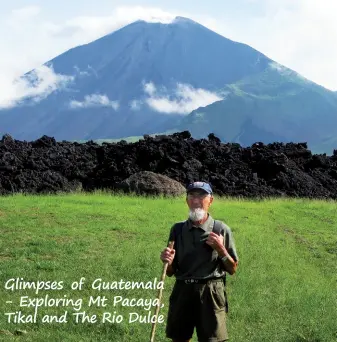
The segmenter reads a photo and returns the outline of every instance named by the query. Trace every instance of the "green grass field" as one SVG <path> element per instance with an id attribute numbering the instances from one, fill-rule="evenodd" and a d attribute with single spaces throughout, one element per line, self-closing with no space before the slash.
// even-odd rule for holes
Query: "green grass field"
<path id="1" fill-rule="evenodd" d="M 61 342 L 98 341 L 150 341 L 151 323 L 129 322 L 131 312 L 146 317 L 149 311 L 145 306 L 122 306 L 121 302 L 113 304 L 119 297 L 143 299 L 146 306 L 157 297 L 157 290 L 145 289 L 104 289 L 92 288 L 92 284 L 131 281 L 154 282 L 156 277 L 159 282 L 163 266 L 159 258 L 160 251 L 166 246 L 169 229 L 173 223 L 186 218 L 187 208 L 183 197 L 177 199 L 129 197 L 103 193 L 48 196 L 30 196 L 18 195 L 0 198 L 0 227 L 1 239 L 0 251 L 1 309 L 0 330 L 7 330 L 13 333 L 17 330 L 26 330 L 26 334 L 20 336 L 0 334 L 0 340 L 7 341 Z M 336 201 L 321 201 L 273 199 L 253 201 L 224 198 L 216 198 L 211 210 L 212 216 L 225 221 L 232 229 L 240 259 L 238 273 L 228 278 L 229 309 L 228 326 L 231 341 L 240 342 L 256 341 L 277 342 L 330 342 L 336 339 L 337 209 Z M 21 311 L 24 316 L 34 318 L 36 301 L 31 300 L 38 297 L 43 300 L 47 297 L 54 299 L 73 299 L 73 305 L 56 307 L 38 307 L 36 323 L 8 323 L 8 313 Z M 9 290 L 14 282 L 8 280 L 18 278 L 26 282 L 49 281 L 62 282 L 59 289 L 44 289 L 36 291 L 27 289 Z M 166 278 L 163 295 L 163 306 L 160 312 L 166 320 L 168 300 L 175 278 Z M 156 341 L 165 341 L 165 323 L 159 323 L 156 330 Z M 71 284 L 79 281 L 82 277 L 86 278 L 82 289 L 72 290 Z M 56 315 L 61 322 L 41 322 Z M 112 323 L 114 315 L 124 318 L 120 323 Z M 81 322 L 84 310 L 91 321 Z M 94 299 L 100 296 L 100 300 L 89 306 L 90 296 Z M 104 314 L 110 321 L 101 322 Z M 74 312 L 80 320 L 76 324 Z M 11 314 L 12 321 L 17 317 Z"/>

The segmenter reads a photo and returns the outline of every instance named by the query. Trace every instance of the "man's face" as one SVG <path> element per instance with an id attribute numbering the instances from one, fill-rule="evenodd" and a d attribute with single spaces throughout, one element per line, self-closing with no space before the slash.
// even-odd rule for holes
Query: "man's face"
<path id="1" fill-rule="evenodd" d="M 205 191 L 196 189 L 189 192 L 188 192 L 187 196 L 186 201 L 190 210 L 201 209 L 202 209 L 207 213 L 210 206 L 213 201 L 213 197 Z"/>

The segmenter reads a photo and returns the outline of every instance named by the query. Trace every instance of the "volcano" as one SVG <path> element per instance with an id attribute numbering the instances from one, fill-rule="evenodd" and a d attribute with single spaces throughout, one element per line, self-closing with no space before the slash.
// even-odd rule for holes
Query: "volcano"
<path id="1" fill-rule="evenodd" d="M 275 142 L 306 141 L 313 151 L 330 151 L 337 146 L 337 99 L 336 94 L 306 79 L 294 71 L 284 67 L 250 46 L 230 40 L 187 18 L 177 17 L 170 23 L 152 23 L 137 21 L 88 44 L 72 48 L 44 64 L 64 81 L 45 94 L 25 98 L 13 107 L 0 110 L 0 134 L 9 134 L 16 139 L 31 140 L 47 135 L 59 140 L 79 140 L 112 139 L 158 133 L 165 133 L 189 130 L 197 139 L 213 132 L 224 141 L 237 142 L 244 146 L 259 141 L 266 143 Z M 37 86 L 40 81 L 35 69 L 22 76 L 33 86 Z"/>

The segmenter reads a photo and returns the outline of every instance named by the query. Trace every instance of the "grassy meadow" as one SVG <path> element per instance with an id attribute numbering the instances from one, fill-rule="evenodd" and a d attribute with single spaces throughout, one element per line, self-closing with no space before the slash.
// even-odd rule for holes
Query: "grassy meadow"
<path id="1" fill-rule="evenodd" d="M 169 230 L 174 222 L 184 220 L 187 214 L 187 207 L 183 197 L 174 199 L 162 198 L 147 198 L 98 192 L 93 194 L 73 194 L 42 196 L 17 195 L 0 198 L 0 331 L 0 341 L 69 342 L 92 342 L 96 341 L 139 342 L 150 341 L 151 323 L 129 322 L 130 317 L 148 317 L 148 305 L 155 300 L 158 291 L 154 289 L 99 289 L 100 283 L 111 284 L 122 281 L 135 281 L 153 284 L 156 278 L 160 280 L 163 266 L 159 258 L 160 251 L 166 246 Z M 210 211 L 213 217 L 225 221 L 232 229 L 240 259 L 237 274 L 228 277 L 227 288 L 229 299 L 228 328 L 231 341 L 240 342 L 330 342 L 336 339 L 337 204 L 333 201 L 294 199 L 243 200 L 216 197 Z M 39 307 L 36 312 L 37 322 L 14 323 L 15 315 L 8 316 L 4 314 L 21 311 L 26 318 L 35 314 L 36 298 L 43 300 L 50 299 L 73 299 L 68 306 Z M 175 278 L 165 278 L 161 314 L 166 321 L 168 300 Z M 35 283 L 45 281 L 57 282 L 54 289 L 19 289 L 22 281 Z M 155 341 L 165 341 L 165 322 L 157 324 Z M 81 289 L 71 289 L 81 278 L 85 278 Z M 130 306 L 132 298 L 141 299 L 137 306 Z M 8 335 L 18 330 L 26 330 L 23 335 Z M 41 321 L 54 316 L 61 322 Z M 124 302 L 114 302 L 123 297 Z M 195 334 L 192 341 L 198 341 Z M 117 324 L 116 318 L 123 319 Z M 9 316 L 13 322 L 8 323 Z"/>

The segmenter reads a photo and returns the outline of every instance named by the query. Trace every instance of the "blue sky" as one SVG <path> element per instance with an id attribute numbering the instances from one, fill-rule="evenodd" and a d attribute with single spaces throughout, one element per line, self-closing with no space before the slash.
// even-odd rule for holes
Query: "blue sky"
<path id="1" fill-rule="evenodd" d="M 138 19 L 165 21 L 178 15 L 188 17 L 230 39 L 248 44 L 279 63 L 291 68 L 307 78 L 332 90 L 337 90 L 337 22 L 336 18 L 337 8 L 337 0 L 214 0 L 210 1 L 174 0 L 167 1 L 157 0 L 132 1 L 106 0 L 75 0 L 41 1 L 12 0 L 2 3 L 0 17 L 0 96 L 13 97 L 18 90 L 13 86 L 15 78 L 73 47 L 96 39 Z"/>

